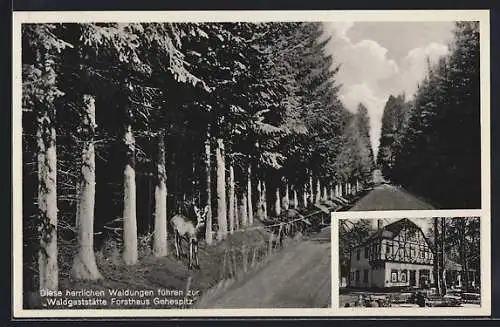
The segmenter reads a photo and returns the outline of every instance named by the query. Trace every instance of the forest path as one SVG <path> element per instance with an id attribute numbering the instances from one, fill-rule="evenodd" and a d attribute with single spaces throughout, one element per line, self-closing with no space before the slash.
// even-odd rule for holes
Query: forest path
<path id="1" fill-rule="evenodd" d="M 368 193 L 357 202 L 349 211 L 380 210 L 432 210 L 436 208 L 430 204 L 405 190 L 402 188 L 387 184 L 381 184 Z"/>
<path id="2" fill-rule="evenodd" d="M 203 299 L 203 304 L 198 308 L 318 308 L 331 306 L 331 236 L 330 227 L 326 227 L 319 233 L 307 240 L 287 246 L 280 251 L 266 264 L 229 286 L 226 290 Z"/>

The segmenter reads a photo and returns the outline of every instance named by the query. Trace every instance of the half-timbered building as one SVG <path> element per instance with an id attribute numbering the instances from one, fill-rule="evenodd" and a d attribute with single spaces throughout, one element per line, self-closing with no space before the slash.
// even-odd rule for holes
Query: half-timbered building
<path id="1" fill-rule="evenodd" d="M 408 219 L 404 218 L 380 228 L 363 243 L 355 247 L 351 253 L 350 262 L 350 287 L 381 288 L 413 286 L 422 287 L 433 283 L 433 265 L 434 255 L 429 241 L 419 226 Z"/>

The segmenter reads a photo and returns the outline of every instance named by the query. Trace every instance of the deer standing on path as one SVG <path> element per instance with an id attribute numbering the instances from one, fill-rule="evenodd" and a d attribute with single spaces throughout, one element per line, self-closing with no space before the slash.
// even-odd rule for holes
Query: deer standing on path
<path id="1" fill-rule="evenodd" d="M 194 268 L 199 269 L 198 252 L 198 240 L 204 236 L 205 224 L 205 218 L 208 212 L 208 206 L 205 207 L 203 211 L 194 206 L 194 210 L 197 220 L 195 225 L 192 219 L 180 214 L 175 215 L 171 218 L 170 223 L 174 231 L 174 238 L 177 258 L 179 258 L 183 255 L 181 245 L 182 239 L 185 239 L 189 245 L 189 263 L 188 268 L 190 269 Z M 196 264 L 192 264 L 194 260 Z"/>

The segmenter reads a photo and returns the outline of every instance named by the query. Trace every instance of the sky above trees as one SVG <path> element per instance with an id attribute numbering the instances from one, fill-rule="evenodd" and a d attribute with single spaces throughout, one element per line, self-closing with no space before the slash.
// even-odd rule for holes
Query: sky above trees
<path id="1" fill-rule="evenodd" d="M 333 36 L 327 47 L 336 60 L 341 65 L 337 78 L 339 83 L 343 85 L 339 93 L 341 100 L 350 111 L 355 112 L 360 101 L 367 107 L 370 120 L 370 139 L 375 154 L 377 154 L 379 142 L 383 109 L 389 95 L 405 93 L 407 99 L 411 98 L 416 89 L 418 84 L 425 76 L 428 56 L 432 63 L 448 52 L 448 45 L 452 38 L 453 22 L 324 22 L 325 34 Z"/>

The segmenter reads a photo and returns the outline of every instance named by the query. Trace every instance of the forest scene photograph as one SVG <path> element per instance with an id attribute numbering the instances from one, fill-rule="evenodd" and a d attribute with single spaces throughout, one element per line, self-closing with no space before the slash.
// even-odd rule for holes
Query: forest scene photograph
<path id="1" fill-rule="evenodd" d="M 332 249 L 331 212 L 339 211 L 429 209 L 479 209 L 481 205 L 481 145 L 479 69 L 479 22 L 275 22 L 145 22 L 25 23 L 21 24 L 22 138 L 22 182 L 14 186 L 22 189 L 22 300 L 24 309 L 140 309 L 267 308 L 332 308 L 331 253 Z"/>

